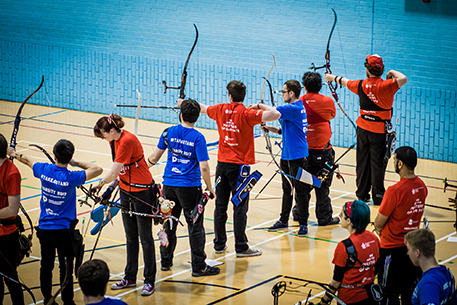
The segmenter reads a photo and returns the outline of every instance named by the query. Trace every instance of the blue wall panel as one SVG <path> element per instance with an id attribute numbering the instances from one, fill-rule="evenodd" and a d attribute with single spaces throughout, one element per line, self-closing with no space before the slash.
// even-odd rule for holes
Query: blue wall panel
<path id="1" fill-rule="evenodd" d="M 244 104 L 257 103 L 260 96 L 262 82 L 272 63 L 271 53 L 276 55 L 276 66 L 269 78 L 276 89 L 280 89 L 285 80 L 300 79 L 313 62 L 318 66 L 323 65 L 328 36 L 333 23 L 332 7 L 338 14 L 338 21 L 330 44 L 332 72 L 353 79 L 365 78 L 363 62 L 367 54 L 377 53 L 383 56 L 386 70 L 395 69 L 408 76 L 408 82 L 397 94 L 394 106 L 394 118 L 399 117 L 397 132 L 399 145 L 410 145 L 416 148 L 420 157 L 457 163 L 456 93 L 454 76 L 457 72 L 457 65 L 453 64 L 457 54 L 457 3 L 452 0 L 433 0 L 428 5 L 419 0 L 369 0 L 279 1 L 275 0 L 167 1 L 145 0 L 129 1 L 101 0 L 95 1 L 5 0 L 0 2 L 0 99 L 21 101 L 36 88 L 43 74 L 46 79 L 44 90 L 33 97 L 33 103 L 79 110 L 135 116 L 135 109 L 115 108 L 114 104 L 137 104 L 136 90 L 140 91 L 145 105 L 172 105 L 179 94 L 176 90 L 163 95 L 162 79 L 170 85 L 179 85 L 183 66 L 195 36 L 192 22 L 198 26 L 200 38 L 189 65 L 186 95 L 208 104 L 227 101 L 225 85 L 232 79 L 242 80 L 249 90 Z M 338 109 L 337 116 L 332 123 L 334 133 L 332 141 L 335 145 L 349 147 L 354 141 L 354 128 Z M 348 115 L 355 121 L 359 110 L 357 97 L 346 89 L 338 89 L 340 101 Z M 169 110 L 143 109 L 142 119 L 173 123 L 177 123 L 177 115 Z M 214 122 L 203 115 L 198 123 L 198 127 L 215 128 Z M 321 93 L 331 94 L 325 86 Z"/>

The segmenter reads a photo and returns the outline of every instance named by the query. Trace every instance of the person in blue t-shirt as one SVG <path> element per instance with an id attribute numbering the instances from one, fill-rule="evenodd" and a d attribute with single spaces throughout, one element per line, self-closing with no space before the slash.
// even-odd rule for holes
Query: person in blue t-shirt
<path id="1" fill-rule="evenodd" d="M 308 126 L 306 112 L 302 102 L 299 99 L 301 88 L 300 83 L 296 80 L 289 80 L 283 84 L 282 95 L 286 105 L 276 107 L 276 110 L 281 113 L 280 122 L 282 128 L 264 125 L 261 130 L 270 131 L 282 135 L 283 143 L 283 148 L 281 156 L 280 165 L 281 169 L 288 175 L 295 177 L 299 169 L 307 167 L 308 148 L 307 137 L 306 139 Z M 303 183 L 293 179 L 288 179 L 292 182 L 292 186 L 284 175 L 282 176 L 282 187 L 283 191 L 282 204 L 280 219 L 272 226 L 267 230 L 275 231 L 281 228 L 287 228 L 293 200 L 293 187 L 295 190 L 295 197 L 299 212 L 299 221 L 300 227 L 298 232 L 298 236 L 305 236 L 309 232 L 307 227 L 309 214 L 308 208 L 309 204 L 307 199 L 310 195 L 311 187 Z M 275 107 L 262 105 L 262 110 L 268 110 Z M 253 106 L 254 109 L 259 106 Z"/>
<path id="2" fill-rule="evenodd" d="M 150 166 L 157 163 L 165 151 L 168 150 L 167 161 L 163 178 L 164 192 L 164 198 L 176 202 L 171 214 L 179 219 L 182 209 L 187 222 L 191 252 L 192 276 L 216 275 L 220 273 L 220 268 L 208 266 L 205 262 L 206 254 L 204 250 L 205 244 L 205 231 L 203 225 L 203 214 L 193 224 L 190 214 L 202 198 L 202 177 L 209 192 L 215 197 L 211 182 L 209 163 L 209 157 L 205 138 L 201 133 L 194 129 L 194 125 L 200 114 L 200 104 L 194 100 L 188 99 L 181 102 L 181 110 L 180 117 L 181 125 L 173 126 L 165 130 L 160 137 L 157 147 L 149 157 L 148 162 Z M 177 240 L 176 236 L 177 222 L 169 219 L 163 226 L 168 237 L 169 245 L 160 247 L 162 271 L 169 271 L 173 264 L 173 256 Z"/>
<path id="3" fill-rule="evenodd" d="M 412 305 L 457 305 L 457 295 L 455 283 L 455 279 L 451 272 L 444 266 L 440 266 L 435 259 L 435 237 L 432 231 L 425 229 L 419 229 L 408 233 L 404 237 L 406 246 L 408 250 L 408 255 L 415 266 L 419 266 L 422 270 L 423 276 L 415 288 L 411 300 Z"/>
<path id="4" fill-rule="evenodd" d="M 84 303 L 94 305 L 126 305 L 128 304 L 117 298 L 109 297 L 105 297 L 107 286 L 110 276 L 110 272 L 107 264 L 102 260 L 95 259 L 84 262 L 79 269 L 78 274 L 78 281 L 81 289 L 84 295 Z"/>
<path id="5" fill-rule="evenodd" d="M 54 270 L 56 250 L 58 255 L 61 281 L 65 277 L 66 271 L 65 259 L 67 261 L 69 282 L 62 292 L 62 299 L 65 305 L 75 304 L 73 300 L 73 265 L 74 253 L 70 236 L 71 232 L 70 225 L 76 218 L 76 187 L 97 176 L 103 172 L 101 167 L 92 163 L 83 162 L 72 159 L 75 150 L 74 146 L 70 141 L 61 139 L 54 145 L 53 150 L 55 160 L 53 164 L 37 162 L 32 158 L 16 152 L 13 147 L 8 148 L 8 154 L 32 169 L 34 176 L 41 180 L 41 192 L 39 225 L 37 229 L 37 236 L 40 242 L 41 253 L 40 283 L 45 305 L 52 299 L 52 270 Z M 68 165 L 78 167 L 84 170 L 74 171 L 68 170 Z"/>

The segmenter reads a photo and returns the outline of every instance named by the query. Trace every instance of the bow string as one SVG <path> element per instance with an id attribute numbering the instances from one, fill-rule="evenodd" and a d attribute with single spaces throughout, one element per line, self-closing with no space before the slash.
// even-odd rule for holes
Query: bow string
<path id="1" fill-rule="evenodd" d="M 266 143 L 266 148 L 268 151 L 273 161 L 277 167 L 279 172 L 283 175 L 290 185 L 292 190 L 293 190 L 293 185 L 291 181 L 287 175 L 282 169 L 276 160 L 275 156 L 273 153 L 272 148 L 271 141 L 268 130 L 264 131 L 262 132 L 264 132 L 264 136 Z M 265 104 L 263 98 L 265 86 L 268 83 L 270 91 L 270 96 L 271 102 L 273 107 L 275 107 L 273 96 L 273 91 L 270 83 L 268 80 L 268 78 L 272 71 L 275 65 L 275 57 L 273 53 L 272 55 L 273 59 L 273 63 L 271 68 L 264 80 L 261 91 L 260 103 Z M 261 126 L 266 126 L 265 122 L 261 122 Z"/>

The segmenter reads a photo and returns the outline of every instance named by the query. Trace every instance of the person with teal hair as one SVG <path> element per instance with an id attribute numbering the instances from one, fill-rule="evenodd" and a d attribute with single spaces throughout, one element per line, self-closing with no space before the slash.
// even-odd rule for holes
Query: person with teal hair
<path id="1" fill-rule="evenodd" d="M 345 203 L 339 216 L 341 220 L 341 227 L 348 230 L 350 234 L 349 238 L 338 243 L 334 253 L 333 264 L 335 265 L 334 269 L 333 278 L 329 286 L 332 293 L 338 293 L 338 298 L 347 304 L 368 305 L 373 303 L 367 292 L 367 287 L 371 286 L 375 279 L 375 268 L 379 255 L 380 242 L 377 236 L 373 233 L 366 230 L 367 225 L 370 223 L 370 210 L 365 202 L 358 200 Z M 327 291 L 318 304 L 325 305 L 329 304 L 334 297 Z"/>

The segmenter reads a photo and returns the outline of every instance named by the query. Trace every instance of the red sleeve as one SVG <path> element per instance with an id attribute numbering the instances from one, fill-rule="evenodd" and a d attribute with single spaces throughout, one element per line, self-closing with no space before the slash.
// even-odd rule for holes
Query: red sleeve
<path id="1" fill-rule="evenodd" d="M 380 95 L 378 100 L 379 100 L 378 106 L 385 109 L 390 109 L 392 106 L 394 93 L 395 94 L 399 89 L 397 81 L 397 77 L 393 79 L 388 79 L 383 81 L 381 85 L 380 89 L 378 89 L 376 93 Z"/>
<path id="2" fill-rule="evenodd" d="M 389 217 L 392 213 L 396 205 L 395 198 L 395 192 L 393 186 L 390 186 L 386 191 L 384 195 L 379 209 L 378 212 L 385 216 Z"/>
<path id="3" fill-rule="evenodd" d="M 6 186 L 7 194 L 8 196 L 17 195 L 21 193 L 21 177 L 19 172 L 16 172 L 9 176 L 8 181 L 7 179 Z"/>
<path id="4" fill-rule="evenodd" d="M 262 120 L 263 110 L 255 110 L 250 108 L 246 108 L 246 112 L 247 120 L 251 125 L 252 126 L 262 123 Z"/>
<path id="5" fill-rule="evenodd" d="M 332 263 L 336 265 L 336 266 L 345 267 L 347 262 L 348 256 L 346 249 L 343 243 L 341 242 L 339 242 L 336 248 L 334 253 L 334 257 Z"/>
<path id="6" fill-rule="evenodd" d="M 208 106 L 207 110 L 207 114 L 211 119 L 216 120 L 218 111 L 219 109 L 221 104 L 217 104 L 217 105 Z"/>
<path id="7" fill-rule="evenodd" d="M 356 81 L 349 80 L 347 83 L 347 88 L 352 92 L 356 94 L 358 94 L 358 90 L 359 82 L 362 80 L 354 80 Z"/>

